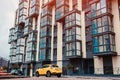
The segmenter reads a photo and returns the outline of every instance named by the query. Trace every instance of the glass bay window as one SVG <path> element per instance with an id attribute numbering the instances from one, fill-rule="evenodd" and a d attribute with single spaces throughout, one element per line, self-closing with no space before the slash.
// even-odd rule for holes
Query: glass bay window
<path id="1" fill-rule="evenodd" d="M 111 13 L 111 6 L 112 8 L 111 0 L 101 0 L 95 3 L 91 4 L 91 11 L 92 15 L 91 13 L 93 19 L 95 17 L 101 15 L 105 13 Z"/>
<path id="2" fill-rule="evenodd" d="M 64 16 L 69 10 L 69 0 L 56 0 L 56 20 L 58 20 Z"/>
<path id="3" fill-rule="evenodd" d="M 52 15 L 52 7 L 49 5 L 48 5 L 42 8 L 42 16 L 47 15 Z"/>
<path id="4" fill-rule="evenodd" d="M 66 39 L 65 43 L 66 47 L 66 56 L 81 56 L 81 23 L 79 22 L 81 22 L 80 18 L 80 14 L 79 11 L 75 11 L 77 10 L 74 11 L 65 17 L 65 25 Z"/>
<path id="5" fill-rule="evenodd" d="M 47 25 L 52 25 L 52 21 L 50 20 L 52 20 L 52 16 L 44 16 L 46 17 L 42 17 L 41 22 L 41 27 L 46 25 L 49 26 Z"/>

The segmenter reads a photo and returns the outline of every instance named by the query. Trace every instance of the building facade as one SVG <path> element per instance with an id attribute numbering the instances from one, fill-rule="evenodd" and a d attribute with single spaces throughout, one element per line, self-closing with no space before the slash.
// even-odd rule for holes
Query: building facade
<path id="1" fill-rule="evenodd" d="M 10 50 L 10 68 L 12 69 L 17 64 L 17 68 L 21 69 L 27 77 L 27 75 L 32 76 L 36 69 L 42 65 L 51 63 L 56 64 L 61 67 L 63 71 L 63 75 L 68 75 L 68 73 L 71 75 L 95 74 L 120 74 L 120 64 L 119 66 L 120 56 L 119 58 L 120 52 L 119 46 L 120 34 L 119 32 L 120 28 L 120 1 L 118 0 L 19 0 L 19 6 L 17 10 L 16 11 L 14 28 L 13 26 L 10 30 L 9 38 Z"/>

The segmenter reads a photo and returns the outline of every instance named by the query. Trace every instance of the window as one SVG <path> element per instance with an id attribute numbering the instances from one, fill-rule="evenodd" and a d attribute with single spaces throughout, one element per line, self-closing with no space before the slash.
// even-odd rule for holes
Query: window
<path id="1" fill-rule="evenodd" d="M 103 16 L 103 17 L 96 19 L 95 18 L 92 22 L 92 32 L 94 35 L 100 33 L 107 32 L 108 31 L 112 31 L 113 33 L 113 28 L 111 18 L 110 16 Z"/>
<path id="2" fill-rule="evenodd" d="M 39 54 L 40 60 L 45 60 L 46 52 L 46 50 L 45 49 L 41 49 L 40 52 L 40 56 Z"/>
<path id="3" fill-rule="evenodd" d="M 86 51 L 88 52 L 92 52 L 92 42 L 87 42 L 86 45 Z"/>
<path id="4" fill-rule="evenodd" d="M 59 19 L 68 12 L 69 8 L 67 6 L 63 6 L 57 9 L 56 10 L 56 19 Z"/>
<path id="5" fill-rule="evenodd" d="M 106 52 L 115 51 L 115 39 L 114 35 L 109 34 L 105 34 L 105 35 L 98 36 L 93 38 L 93 47 L 94 53 Z"/>
<path id="6" fill-rule="evenodd" d="M 46 15 L 47 14 L 51 14 L 52 16 L 52 7 L 50 6 L 45 6 L 42 10 L 42 16 Z"/>
<path id="7" fill-rule="evenodd" d="M 96 16 L 96 11 L 95 13 L 96 9 L 96 4 L 95 3 L 91 5 L 91 11 L 92 15 L 91 13 L 92 17 L 94 17 Z"/>
<path id="8" fill-rule="evenodd" d="M 91 11 L 92 15 L 91 13 L 92 18 L 93 18 L 102 14 L 106 13 L 107 12 L 111 13 L 111 9 L 112 3 L 111 5 L 111 0 L 109 0 L 105 1 L 107 0 L 101 0 L 95 3 L 91 4 Z"/>
<path id="9" fill-rule="evenodd" d="M 40 48 L 45 48 L 46 46 L 46 38 L 41 38 L 40 41 Z"/>
<path id="10" fill-rule="evenodd" d="M 46 16 L 42 18 L 41 21 L 41 27 L 42 27 L 46 25 L 52 25 L 52 16 Z"/>

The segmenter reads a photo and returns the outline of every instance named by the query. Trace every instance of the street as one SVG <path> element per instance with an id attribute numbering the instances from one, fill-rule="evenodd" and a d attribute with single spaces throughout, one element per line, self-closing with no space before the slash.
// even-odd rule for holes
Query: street
<path id="1" fill-rule="evenodd" d="M 120 78 L 114 77 L 92 77 L 84 76 L 72 77 L 68 76 L 70 77 L 64 77 L 58 78 L 54 76 L 50 77 L 49 77 L 39 76 L 41 77 L 37 77 L 23 78 L 19 78 L 5 79 L 0 79 L 1 80 L 120 80 Z"/>

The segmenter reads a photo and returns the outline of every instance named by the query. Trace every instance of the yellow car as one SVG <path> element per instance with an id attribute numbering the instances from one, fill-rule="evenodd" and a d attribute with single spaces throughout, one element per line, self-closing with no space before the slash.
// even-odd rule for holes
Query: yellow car
<path id="1" fill-rule="evenodd" d="M 63 70 L 56 65 L 54 64 L 45 64 L 47 65 L 43 65 L 40 69 L 39 67 L 36 71 L 36 76 L 38 77 L 42 75 L 45 75 L 47 77 L 51 77 L 51 75 L 57 75 L 57 77 L 61 77 L 62 71 Z"/>

